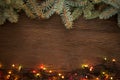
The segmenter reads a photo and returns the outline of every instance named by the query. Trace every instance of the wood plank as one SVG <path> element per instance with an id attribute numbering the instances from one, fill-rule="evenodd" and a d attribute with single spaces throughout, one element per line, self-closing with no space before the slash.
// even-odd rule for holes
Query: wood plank
<path id="1" fill-rule="evenodd" d="M 25 66 L 34 66 L 38 65 L 42 63 L 53 66 L 59 68 L 65 68 L 69 69 L 78 67 L 83 63 L 93 64 L 98 62 L 101 58 L 108 56 L 109 57 L 116 57 L 119 61 L 120 53 L 120 30 L 117 26 L 116 19 L 112 18 L 108 20 L 101 20 L 97 19 L 91 20 L 85 20 L 81 17 L 79 20 L 75 21 L 74 28 L 75 29 L 70 30 L 66 30 L 64 26 L 61 22 L 62 22 L 59 16 L 55 15 L 51 18 L 48 20 L 37 20 L 39 19 L 32 20 L 28 18 L 23 14 L 20 17 L 19 22 L 15 24 L 12 24 L 8 22 L 4 25 L 0 26 L 0 60 L 4 63 L 12 64 L 13 63 L 19 63 L 24 65 Z"/>

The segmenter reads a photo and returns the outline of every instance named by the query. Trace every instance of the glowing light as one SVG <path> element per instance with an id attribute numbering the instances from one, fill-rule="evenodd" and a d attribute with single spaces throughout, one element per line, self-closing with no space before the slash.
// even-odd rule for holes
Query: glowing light
<path id="1" fill-rule="evenodd" d="M 116 62 L 116 60 L 114 59 L 111 60 L 114 62 Z"/>
<path id="2" fill-rule="evenodd" d="M 34 71 L 33 69 L 32 73 L 36 73 L 35 69 Z"/>
<path id="3" fill-rule="evenodd" d="M 44 67 L 43 70 L 44 70 L 48 69 Z"/>
<path id="4" fill-rule="evenodd" d="M 13 71 L 8 71 L 8 74 L 11 74 L 12 72 Z"/>
<path id="5" fill-rule="evenodd" d="M 36 76 L 40 76 L 40 73 L 37 73 Z"/>
<path id="6" fill-rule="evenodd" d="M 113 80 L 113 77 L 110 77 L 111 80 Z"/>
<path id="7" fill-rule="evenodd" d="M 12 64 L 12 67 L 15 67 L 15 64 Z"/>
<path id="8" fill-rule="evenodd" d="M 77 76 L 77 73 L 75 73 L 75 76 Z"/>
<path id="9" fill-rule="evenodd" d="M 93 67 L 89 67 L 91 68 L 88 70 L 93 71 Z"/>
<path id="10" fill-rule="evenodd" d="M 19 66 L 18 68 L 19 72 L 22 68 L 22 66 Z"/>
<path id="11" fill-rule="evenodd" d="M 46 69 L 45 65 L 41 64 L 40 67 L 40 69 L 46 70 L 47 68 Z"/>
<path id="12" fill-rule="evenodd" d="M 86 68 L 89 67 L 88 64 L 84 64 L 83 63 L 82 68 Z"/>
<path id="13" fill-rule="evenodd" d="M 107 59 L 105 56 L 104 60 L 106 61 Z"/>
<path id="14" fill-rule="evenodd" d="M 15 78 L 14 80 L 18 80 L 18 76 L 16 77 Z"/>
<path id="15" fill-rule="evenodd" d="M 88 78 L 88 76 L 85 76 L 85 78 Z"/>
<path id="16" fill-rule="evenodd" d="M 36 77 L 40 77 L 42 75 L 40 73 L 36 73 Z"/>
<path id="17" fill-rule="evenodd" d="M 105 74 L 105 72 L 102 72 L 102 74 Z"/>
<path id="18" fill-rule="evenodd" d="M 107 80 L 109 77 L 109 75 L 107 74 L 105 74 Z"/>
<path id="19" fill-rule="evenodd" d="M 98 76 L 96 79 L 97 80 L 99 80 Z"/>
<path id="20" fill-rule="evenodd" d="M 41 63 L 40 68 L 43 69 L 44 67 L 43 63 L 42 65 Z"/>
<path id="21" fill-rule="evenodd" d="M 60 73 L 57 75 L 61 76 L 63 74 Z"/>
<path id="22" fill-rule="evenodd" d="M 61 76 L 62 79 L 64 79 L 64 76 Z"/>
<path id="23" fill-rule="evenodd" d="M 52 70 L 50 70 L 49 73 L 52 73 Z"/>
<path id="24" fill-rule="evenodd" d="M 6 78 L 9 79 L 10 77 L 10 75 L 7 75 Z"/>

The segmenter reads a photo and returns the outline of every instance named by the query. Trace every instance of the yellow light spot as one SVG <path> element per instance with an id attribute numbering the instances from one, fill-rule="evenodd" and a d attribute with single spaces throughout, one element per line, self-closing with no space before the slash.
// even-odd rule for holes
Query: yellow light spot
<path id="1" fill-rule="evenodd" d="M 15 64 L 12 64 L 12 67 L 15 67 Z"/>
<path id="2" fill-rule="evenodd" d="M 110 77 L 111 80 L 113 80 L 113 77 Z"/>
<path id="3" fill-rule="evenodd" d="M 49 73 L 52 73 L 52 70 L 50 70 Z"/>
<path id="4" fill-rule="evenodd" d="M 99 80 L 98 76 L 96 79 L 97 80 Z"/>
<path id="5" fill-rule="evenodd" d="M 105 60 L 107 60 L 106 56 L 104 59 Z"/>
<path id="6" fill-rule="evenodd" d="M 102 74 L 105 74 L 105 72 L 102 72 Z"/>
<path id="7" fill-rule="evenodd" d="M 16 76 L 14 80 L 18 80 L 18 76 L 17 78 Z"/>
<path id="8" fill-rule="evenodd" d="M 108 80 L 109 75 L 107 74 L 105 74 L 105 75 Z"/>
<path id="9" fill-rule="evenodd" d="M 63 74 L 60 73 L 57 75 L 61 76 Z"/>
<path id="10" fill-rule="evenodd" d="M 38 73 L 37 72 L 36 77 L 39 77 L 40 75 L 40 73 Z"/>
<path id="11" fill-rule="evenodd" d="M 45 66 L 43 69 L 44 70 L 46 70 Z"/>
<path id="12" fill-rule="evenodd" d="M 114 62 L 116 62 L 116 60 L 114 59 L 111 60 Z"/>
<path id="13" fill-rule="evenodd" d="M 7 75 L 6 78 L 9 79 L 10 77 L 10 75 Z"/>
<path id="14" fill-rule="evenodd" d="M 12 72 L 13 71 L 8 71 L 8 74 L 11 74 Z"/>
<path id="15" fill-rule="evenodd" d="M 18 68 L 19 72 L 22 68 L 22 66 L 19 66 Z"/>
<path id="16" fill-rule="evenodd" d="M 64 79 L 64 76 L 61 76 L 62 79 Z"/>
<path id="17" fill-rule="evenodd" d="M 86 68 L 89 67 L 88 64 L 82 64 L 82 68 Z"/>

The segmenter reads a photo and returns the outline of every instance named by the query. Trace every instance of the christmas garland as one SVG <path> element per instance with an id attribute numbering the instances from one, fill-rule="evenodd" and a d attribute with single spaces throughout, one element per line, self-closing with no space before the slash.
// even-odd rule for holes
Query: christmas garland
<path id="1" fill-rule="evenodd" d="M 62 17 L 61 18 L 64 24 L 67 29 L 71 29 L 73 25 L 74 20 L 78 19 L 81 15 L 86 19 L 92 19 L 96 18 L 103 19 L 108 19 L 113 16 L 116 15 L 117 15 L 118 21 L 118 26 L 120 26 L 120 0 L 39 0 L 41 1 L 37 0 L 0 0 L 0 24 L 4 24 L 6 21 L 10 21 L 12 23 L 17 22 L 19 17 L 19 13 L 22 11 L 24 11 L 28 17 L 34 18 L 38 18 L 49 19 L 53 14 L 57 14 Z"/>
<path id="2" fill-rule="evenodd" d="M 103 58 L 105 59 L 103 60 L 99 64 L 95 65 L 82 64 L 81 68 L 75 69 L 75 70 L 59 72 L 56 70 L 52 70 L 48 69 L 45 65 L 41 64 L 39 68 L 25 68 L 20 65 L 21 66 L 18 66 L 14 64 L 11 65 L 11 67 L 7 68 L 3 66 L 2 65 L 1 63 L 0 68 L 0 80 L 120 80 L 120 63 L 115 60 L 117 59 L 107 60 L 107 58 Z"/>

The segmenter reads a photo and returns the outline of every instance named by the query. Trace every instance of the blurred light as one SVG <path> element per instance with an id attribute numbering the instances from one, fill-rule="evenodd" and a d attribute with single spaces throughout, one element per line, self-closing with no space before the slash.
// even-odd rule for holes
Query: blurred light
<path id="1" fill-rule="evenodd" d="M 50 70 L 49 73 L 52 73 L 52 70 Z"/>
<path id="2" fill-rule="evenodd" d="M 40 66 L 40 69 L 45 69 L 45 67 L 42 63 Z"/>
<path id="3" fill-rule="evenodd" d="M 40 73 L 37 73 L 36 76 L 40 76 Z"/>
<path id="4" fill-rule="evenodd" d="M 93 71 L 93 67 L 89 67 L 91 68 L 88 70 Z"/>
<path id="5" fill-rule="evenodd" d="M 99 80 L 98 76 L 96 79 L 97 80 Z"/>
<path id="6" fill-rule="evenodd" d="M 44 70 L 48 69 L 44 67 L 43 70 Z"/>
<path id="7" fill-rule="evenodd" d="M 82 68 L 89 67 L 88 64 L 82 64 Z"/>
<path id="8" fill-rule="evenodd" d="M 15 67 L 15 64 L 12 64 L 12 67 Z"/>
<path id="9" fill-rule="evenodd" d="M 77 73 L 73 74 L 76 76 L 77 76 Z"/>
<path id="10" fill-rule="evenodd" d="M 42 74 L 38 73 L 37 72 L 36 77 L 40 77 L 40 75 Z"/>
<path id="11" fill-rule="evenodd" d="M 18 68 L 19 72 L 22 68 L 22 66 L 19 66 Z"/>
<path id="12" fill-rule="evenodd" d="M 60 73 L 57 75 L 61 76 L 63 74 Z"/>
<path id="13" fill-rule="evenodd" d="M 36 73 L 35 69 L 34 71 L 33 69 L 32 73 Z"/>
<path id="14" fill-rule="evenodd" d="M 17 78 L 16 76 L 14 80 L 19 80 L 18 76 Z"/>
<path id="15" fill-rule="evenodd" d="M 113 77 L 110 77 L 111 80 L 113 80 Z"/>
<path id="16" fill-rule="evenodd" d="M 12 72 L 13 71 L 8 71 L 8 74 L 11 74 Z"/>
<path id="17" fill-rule="evenodd" d="M 64 76 L 61 76 L 62 79 L 64 79 Z"/>
<path id="18" fill-rule="evenodd" d="M 114 62 L 116 62 L 116 60 L 114 59 L 111 60 Z"/>
<path id="19" fill-rule="evenodd" d="M 102 72 L 102 74 L 105 74 L 105 72 Z"/>
<path id="20" fill-rule="evenodd" d="M 104 60 L 106 61 L 107 59 L 105 56 Z"/>
<path id="21" fill-rule="evenodd" d="M 85 76 L 86 80 L 88 77 L 89 76 Z"/>
<path id="22" fill-rule="evenodd" d="M 9 79 L 10 77 L 10 75 L 7 75 L 6 78 Z"/>
<path id="23" fill-rule="evenodd" d="M 109 75 L 107 74 L 105 74 L 105 75 L 108 80 Z"/>

